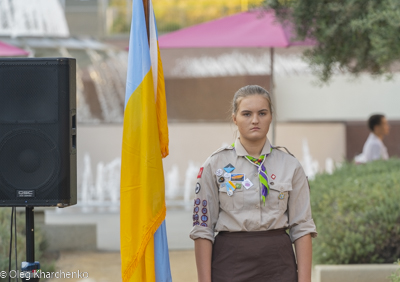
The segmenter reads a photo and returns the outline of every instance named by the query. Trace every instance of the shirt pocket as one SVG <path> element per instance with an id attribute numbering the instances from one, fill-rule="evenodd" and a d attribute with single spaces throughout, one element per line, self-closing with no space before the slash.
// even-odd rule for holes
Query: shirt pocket
<path id="1" fill-rule="evenodd" d="M 244 197 L 243 188 L 239 189 L 235 189 L 232 196 L 229 196 L 227 193 L 226 186 L 219 186 L 219 200 L 221 209 L 228 211 L 239 210 L 243 209 L 244 203 Z"/>
<path id="2" fill-rule="evenodd" d="M 270 195 L 267 196 L 268 200 L 268 201 L 273 208 L 284 212 L 287 210 L 287 206 L 288 202 L 289 192 L 292 191 L 292 187 L 291 183 L 275 183 L 274 185 L 270 185 Z"/>

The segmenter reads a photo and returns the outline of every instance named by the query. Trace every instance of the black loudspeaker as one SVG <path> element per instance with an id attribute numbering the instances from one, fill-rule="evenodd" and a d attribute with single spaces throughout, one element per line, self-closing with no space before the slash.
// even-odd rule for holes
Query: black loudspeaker
<path id="1" fill-rule="evenodd" d="M 63 207 L 76 204 L 77 200 L 76 157 L 77 152 L 76 145 L 76 60 L 71 58 L 0 58 L 0 206 L 56 206 Z"/>

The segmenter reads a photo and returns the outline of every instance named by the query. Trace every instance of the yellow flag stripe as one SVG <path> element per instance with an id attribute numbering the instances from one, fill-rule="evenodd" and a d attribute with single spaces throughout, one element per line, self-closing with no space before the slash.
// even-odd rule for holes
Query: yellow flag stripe
<path id="1" fill-rule="evenodd" d="M 154 234 L 165 218 L 166 212 L 163 168 L 162 164 L 159 132 L 152 74 L 151 68 L 139 86 L 134 91 L 127 102 L 124 119 L 122 152 L 121 159 L 121 180 L 120 209 L 121 253 L 122 275 L 123 281 L 154 281 L 154 252 L 151 257 L 146 257 L 147 249 L 152 247 Z M 144 273 L 148 276 L 143 280 Z M 153 269 L 152 275 L 149 269 Z"/>

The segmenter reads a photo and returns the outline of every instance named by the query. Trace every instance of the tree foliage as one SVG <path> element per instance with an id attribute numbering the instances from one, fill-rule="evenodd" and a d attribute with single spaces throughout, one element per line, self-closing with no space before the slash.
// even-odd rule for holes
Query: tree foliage
<path id="1" fill-rule="evenodd" d="M 379 76 L 383 74 L 390 75 L 392 64 L 400 58 L 400 1 L 396 0 L 265 0 L 265 5 L 274 9 L 281 20 L 290 20 L 294 22 L 299 40 L 307 37 L 315 39 L 318 43 L 315 47 L 305 52 L 305 57 L 321 80 L 326 83 L 338 68 L 356 75 L 362 72 L 368 72 L 374 75 Z"/>

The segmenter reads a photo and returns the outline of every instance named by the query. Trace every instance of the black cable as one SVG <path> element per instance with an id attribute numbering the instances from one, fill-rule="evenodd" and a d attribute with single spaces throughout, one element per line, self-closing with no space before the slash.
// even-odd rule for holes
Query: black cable
<path id="1" fill-rule="evenodd" d="M 10 241 L 9 258 L 9 264 L 8 279 L 9 277 L 8 281 L 11 282 L 10 271 L 11 273 L 11 262 L 12 248 L 13 226 L 14 209 L 13 207 L 12 209 L 11 218 L 10 235 Z"/>
<path id="2" fill-rule="evenodd" d="M 14 236 L 15 236 L 14 240 L 15 256 L 15 270 L 19 269 L 18 268 L 17 257 L 17 225 L 16 220 L 17 214 L 16 207 L 12 207 L 14 208 Z M 18 275 L 15 276 L 17 276 L 16 281 L 17 282 L 18 282 L 19 278 L 18 280 Z"/>

